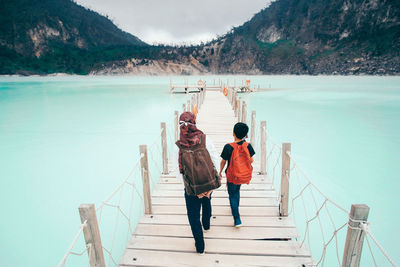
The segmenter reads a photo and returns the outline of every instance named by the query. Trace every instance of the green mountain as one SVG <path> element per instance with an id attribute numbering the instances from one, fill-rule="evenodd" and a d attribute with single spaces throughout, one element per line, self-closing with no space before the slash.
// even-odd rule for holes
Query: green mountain
<path id="1" fill-rule="evenodd" d="M 233 74 L 387 74 L 400 75 L 400 1 L 388 0 L 277 0 L 255 15 L 252 19 L 221 37 L 204 45 L 186 47 L 150 46 L 131 35 L 118 29 L 110 20 L 80 6 L 69 0 L 14 0 L 10 1 L 0 0 L 0 74 L 18 73 L 22 74 L 62 72 L 82 74 L 198 74 L 202 73 Z"/>
<path id="2" fill-rule="evenodd" d="M 302 74 L 330 74 L 334 73 L 345 74 L 353 73 L 380 74 L 400 74 L 400 1 L 375 0 L 278 0 L 257 14 L 249 21 L 202 49 L 204 51 L 198 59 L 207 60 L 211 72 L 226 73 L 279 73 Z"/>
<path id="3" fill-rule="evenodd" d="M 148 45 L 129 33 L 124 32 L 117 27 L 108 19 L 69 0 L 0 0 L 0 73 L 37 73 L 64 72 L 86 74 L 98 62 L 124 58 L 129 54 L 142 54 Z"/>

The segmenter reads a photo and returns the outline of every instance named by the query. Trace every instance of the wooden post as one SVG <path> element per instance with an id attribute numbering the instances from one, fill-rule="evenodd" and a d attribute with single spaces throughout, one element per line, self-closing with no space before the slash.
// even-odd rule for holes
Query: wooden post
<path id="1" fill-rule="evenodd" d="M 260 170 L 259 174 L 264 175 L 266 174 L 266 165 L 267 161 L 266 156 L 267 158 L 266 143 L 266 121 L 261 121 L 260 124 Z"/>
<path id="2" fill-rule="evenodd" d="M 176 142 L 179 138 L 179 112 L 177 111 L 175 111 L 175 118 L 174 122 L 175 126 L 174 125 L 175 133 L 175 140 Z"/>
<path id="3" fill-rule="evenodd" d="M 186 104 L 183 104 L 182 107 L 182 108 L 183 111 L 181 112 L 185 112 L 186 110 Z"/>
<path id="4" fill-rule="evenodd" d="M 255 143 L 254 143 L 255 141 L 255 127 L 256 129 L 255 125 L 256 121 L 255 122 L 256 115 L 256 111 L 252 111 L 251 120 L 251 125 L 250 138 L 250 142 L 253 146 Z"/>
<path id="5" fill-rule="evenodd" d="M 187 100 L 186 111 L 190 112 L 191 110 L 190 100 Z"/>
<path id="6" fill-rule="evenodd" d="M 94 204 L 81 204 L 79 207 L 80 218 L 82 223 L 86 222 L 86 227 L 83 228 L 84 235 L 86 246 L 90 248 L 88 250 L 89 262 L 91 267 L 105 267 L 105 264 L 103 250 L 101 240 L 95 208 Z"/>
<path id="7" fill-rule="evenodd" d="M 365 235 L 365 231 L 361 230 L 360 227 L 362 223 L 366 223 L 367 221 L 370 208 L 364 204 L 352 204 L 351 208 L 348 225 L 346 240 L 343 257 L 342 263 L 342 267 L 358 267 L 360 264 L 360 259 Z"/>
<path id="8" fill-rule="evenodd" d="M 241 101 L 239 98 L 238 101 L 237 114 L 238 122 L 242 121 L 241 120 Z"/>
<path id="9" fill-rule="evenodd" d="M 161 122 L 161 127 L 162 131 L 161 136 L 162 156 L 163 168 L 163 174 L 168 174 L 168 159 L 167 140 L 167 133 L 166 124 L 165 122 Z"/>
<path id="10" fill-rule="evenodd" d="M 150 191 L 150 180 L 148 163 L 147 146 L 148 145 L 140 145 L 141 169 L 143 188 L 143 194 L 145 210 L 145 214 L 152 214 L 152 207 Z"/>
<path id="11" fill-rule="evenodd" d="M 243 101 L 242 104 L 242 112 L 241 121 L 244 123 L 246 123 L 247 119 L 247 105 L 245 101 Z"/>
<path id="12" fill-rule="evenodd" d="M 283 143 L 282 146 L 282 164 L 281 185 L 281 193 L 280 212 L 280 216 L 287 217 L 288 215 L 289 192 L 289 188 L 290 166 L 290 158 L 288 154 L 286 153 L 291 151 L 291 144 L 289 143 Z"/>

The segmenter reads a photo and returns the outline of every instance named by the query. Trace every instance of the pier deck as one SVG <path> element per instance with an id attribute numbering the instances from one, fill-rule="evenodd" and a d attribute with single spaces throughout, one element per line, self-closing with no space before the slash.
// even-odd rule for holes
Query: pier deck
<path id="1" fill-rule="evenodd" d="M 289 217 L 279 217 L 277 193 L 266 175 L 259 175 L 255 172 L 251 184 L 242 186 L 241 193 L 240 210 L 243 226 L 238 229 L 234 228 L 224 178 L 222 186 L 213 192 L 212 203 L 213 216 L 211 220 L 211 229 L 205 235 L 205 255 L 199 255 L 195 252 L 194 243 L 187 217 L 183 192 L 184 186 L 181 181 L 177 179 L 174 172 L 170 171 L 169 175 L 161 175 L 159 182 L 152 194 L 152 214 L 142 216 L 119 264 L 121 266 L 270 266 L 307 266 L 313 262 L 309 251 L 296 240 L 298 233 L 295 225 Z M 201 107 L 198 117 L 198 128 L 204 131 L 213 141 L 217 151 L 221 152 L 224 144 L 233 140 L 232 133 L 233 126 L 237 121 L 229 102 L 220 92 L 207 91 L 204 103 Z M 256 158 L 255 166 L 259 165 Z M 173 170 L 172 166 L 168 169 Z"/>

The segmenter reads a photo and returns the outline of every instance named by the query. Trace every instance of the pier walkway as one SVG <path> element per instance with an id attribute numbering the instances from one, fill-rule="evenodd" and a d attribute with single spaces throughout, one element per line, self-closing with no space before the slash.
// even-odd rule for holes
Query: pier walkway
<path id="1" fill-rule="evenodd" d="M 221 187 L 212 194 L 212 209 L 211 229 L 205 235 L 205 255 L 198 255 L 195 251 L 194 242 L 186 214 L 184 195 L 184 186 L 181 180 L 176 177 L 172 164 L 169 165 L 169 173 L 161 175 L 158 183 L 151 196 L 152 206 L 152 213 L 143 215 L 136 228 L 119 263 L 120 266 L 266 266 L 307 266 L 313 263 L 310 252 L 296 240 L 299 235 L 295 225 L 289 217 L 280 217 L 278 197 L 268 176 L 258 174 L 259 166 L 256 154 L 253 178 L 249 185 L 242 186 L 241 193 L 240 209 L 243 225 L 239 230 L 234 227 L 224 178 Z M 213 141 L 217 151 L 221 152 L 224 144 L 233 140 L 232 133 L 233 126 L 237 120 L 228 99 L 219 91 L 207 91 L 205 98 L 198 115 L 198 128 L 205 132 Z"/>

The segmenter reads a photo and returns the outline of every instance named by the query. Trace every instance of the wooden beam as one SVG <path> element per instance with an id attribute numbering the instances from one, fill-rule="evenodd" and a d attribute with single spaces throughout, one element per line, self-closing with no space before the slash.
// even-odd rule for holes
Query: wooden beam
<path id="1" fill-rule="evenodd" d="M 243 123 L 247 123 L 247 105 L 245 101 L 243 101 L 242 104 L 242 113 L 241 120 Z"/>
<path id="2" fill-rule="evenodd" d="M 167 140 L 167 133 L 166 124 L 167 123 L 163 122 L 161 124 L 162 133 L 161 131 L 161 138 L 162 154 L 163 170 L 163 174 L 168 174 L 168 159 Z"/>
<path id="3" fill-rule="evenodd" d="M 343 258 L 342 263 L 342 267 L 359 267 L 364 238 L 366 233 L 361 229 L 361 225 L 367 222 L 368 217 L 370 208 L 364 204 L 352 204 L 351 208 L 348 225 L 346 240 Z"/>
<path id="4" fill-rule="evenodd" d="M 289 191 L 289 187 L 290 167 L 290 158 L 288 154 L 287 153 L 291 151 L 291 144 L 289 143 L 283 143 L 282 146 L 282 164 L 281 185 L 281 195 L 280 212 L 281 216 L 285 217 L 288 216 Z"/>
<path id="5" fill-rule="evenodd" d="M 143 197 L 145 209 L 145 214 L 152 214 L 152 207 L 150 189 L 150 180 L 148 163 L 147 146 L 148 145 L 140 145 L 141 169 L 142 178 L 143 190 Z"/>
<path id="6" fill-rule="evenodd" d="M 251 125 L 250 138 L 250 142 L 254 147 L 255 141 L 255 131 L 256 125 L 255 127 L 256 122 L 255 117 L 256 119 L 256 111 L 252 111 L 251 120 Z"/>
<path id="7" fill-rule="evenodd" d="M 261 121 L 260 124 L 260 171 L 259 173 L 263 175 L 266 174 L 267 157 L 266 144 L 266 121 Z"/>
<path id="8" fill-rule="evenodd" d="M 177 111 L 175 111 L 174 116 L 174 122 L 175 126 L 174 124 L 175 134 L 175 142 L 178 141 L 179 137 L 179 112 Z"/>
<path id="9" fill-rule="evenodd" d="M 94 204 L 81 204 L 79 207 L 80 219 L 83 224 L 86 220 L 86 225 L 83 229 L 85 241 L 88 248 L 89 263 L 91 267 L 105 267 L 105 263 L 99 228 Z"/>

